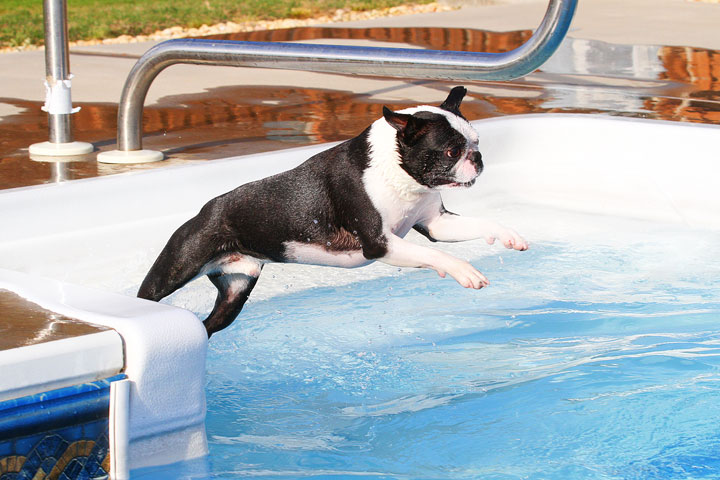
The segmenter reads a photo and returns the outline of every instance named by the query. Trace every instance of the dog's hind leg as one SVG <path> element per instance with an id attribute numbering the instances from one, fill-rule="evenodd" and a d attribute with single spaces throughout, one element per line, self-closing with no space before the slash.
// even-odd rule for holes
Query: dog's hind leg
<path id="1" fill-rule="evenodd" d="M 242 309 L 257 281 L 259 277 L 242 273 L 233 273 L 227 274 L 217 273 L 208 275 L 208 277 L 218 290 L 218 293 L 214 307 L 211 313 L 203 322 L 209 338 L 212 334 L 225 328 L 233 322 Z"/>
<path id="2" fill-rule="evenodd" d="M 203 321 L 209 337 L 214 333 L 227 327 L 233 322 L 242 309 L 257 281 L 263 266 L 263 261 L 251 256 L 233 252 L 224 254 L 207 266 L 204 271 L 214 286 L 219 290 L 214 307 L 209 316 Z"/>

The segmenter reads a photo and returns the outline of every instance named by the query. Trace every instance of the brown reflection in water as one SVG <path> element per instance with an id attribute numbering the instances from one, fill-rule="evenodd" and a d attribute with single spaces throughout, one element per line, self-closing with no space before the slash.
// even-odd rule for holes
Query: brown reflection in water
<path id="1" fill-rule="evenodd" d="M 720 52 L 702 48 L 680 47 L 662 47 L 659 56 L 665 69 L 661 78 L 691 85 L 695 88 L 678 98 L 664 97 L 654 97 L 647 100 L 646 107 L 650 110 L 659 114 L 665 119 L 671 120 L 720 124 Z"/>
<path id="2" fill-rule="evenodd" d="M 698 89 L 692 96 L 720 100 L 720 52 L 708 49 L 685 47 L 662 47 L 659 55 L 666 71 L 661 77 L 694 85 Z"/>
<path id="3" fill-rule="evenodd" d="M 41 307 L 7 290 L 0 289 L 0 311 L 2 315 L 2 321 L 0 321 L 0 351 L 25 346 L 100 332 L 108 330 L 108 328 L 91 324 L 57 314 Z"/>
<path id="4" fill-rule="evenodd" d="M 0 118 L 0 189 L 68 179 L 89 177 L 279 149 L 293 146 L 347 139 L 357 134 L 379 117 L 383 104 L 369 94 L 358 94 L 348 91 L 285 87 L 244 86 L 218 88 L 198 94 L 164 97 L 158 104 L 144 108 L 144 147 L 166 152 L 170 159 L 160 163 L 128 166 L 97 164 L 91 154 L 85 162 L 72 162 L 62 166 L 28 160 L 26 148 L 30 144 L 47 140 L 47 115 L 40 110 L 41 103 L 6 99 L 0 101 L 17 107 L 21 112 Z M 511 82 L 465 82 L 470 92 L 462 110 L 470 120 L 495 116 L 546 112 L 601 113 L 682 121 L 720 123 L 720 52 L 695 48 L 664 47 L 659 50 L 659 65 L 666 70 L 652 87 L 643 86 L 637 79 L 608 76 L 608 81 L 570 71 L 541 78 L 537 75 Z M 398 42 L 434 49 L 504 52 L 519 46 L 531 36 L 531 31 L 499 32 L 445 28 L 330 28 L 313 27 L 214 36 L 210 38 L 255 41 L 291 41 L 317 39 L 371 39 L 379 41 Z M 115 145 L 117 105 L 78 103 L 83 108 L 73 117 L 75 136 L 78 140 L 93 142 L 100 149 L 112 149 Z M 419 85 L 437 90 L 439 102 L 454 82 L 415 81 Z M 392 108 L 401 108 L 416 104 L 409 100 L 403 103 L 387 104 Z M 602 100 L 610 92 L 611 101 Z M 626 103 L 640 106 L 623 108 Z"/>
<path id="5" fill-rule="evenodd" d="M 272 42 L 304 41 L 318 39 L 341 39 L 364 40 L 370 39 L 384 42 L 403 43 L 436 50 L 446 50 L 500 53 L 514 49 L 521 45 L 532 36 L 532 30 L 497 32 L 470 29 L 429 27 L 419 28 L 412 27 L 398 28 L 377 28 L 308 27 L 300 28 L 223 34 L 204 37 L 221 40 Z"/>

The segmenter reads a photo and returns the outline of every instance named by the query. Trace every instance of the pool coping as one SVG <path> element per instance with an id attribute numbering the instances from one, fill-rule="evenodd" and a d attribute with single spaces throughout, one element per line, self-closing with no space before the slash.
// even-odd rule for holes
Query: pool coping
<path id="1" fill-rule="evenodd" d="M 105 358 L 104 348 L 112 361 L 107 365 L 92 361 L 97 367 L 93 375 L 108 368 L 115 369 L 120 365 L 129 382 L 129 399 L 126 405 L 128 410 L 129 464 L 134 468 L 172 463 L 207 455 L 207 442 L 204 431 L 205 407 L 205 358 L 208 338 L 201 322 L 191 312 L 175 307 L 6 269 L 0 268 L 0 287 L 13 292 L 53 312 L 112 329 L 104 332 L 5 351 L 6 361 L 13 362 L 13 370 L 21 377 L 25 373 L 18 366 L 28 359 L 39 367 L 63 354 L 69 359 L 89 359 L 94 352 Z M 47 386 L 46 391 L 60 386 L 46 378 Z M 15 388 L 11 397 L 20 397 L 19 389 Z M 118 373 L 113 371 L 107 377 Z"/>
<path id="2" fill-rule="evenodd" d="M 0 351 L 0 370 L 4 371 L 0 379 L 0 402 L 60 388 L 110 377 L 121 372 L 124 367 L 123 340 L 113 329 L 102 332 L 57 340 Z"/>

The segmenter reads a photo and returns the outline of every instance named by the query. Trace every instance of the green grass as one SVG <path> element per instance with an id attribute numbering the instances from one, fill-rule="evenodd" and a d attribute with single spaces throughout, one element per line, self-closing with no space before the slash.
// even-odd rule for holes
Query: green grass
<path id="1" fill-rule="evenodd" d="M 358 11 L 389 7 L 409 3 L 426 3 L 430 0 L 232 0 L 68 0 L 68 24 L 70 41 L 109 38 L 124 35 L 134 35 L 148 34 L 171 26 L 196 27 L 229 21 L 240 22 L 256 20 L 268 20 L 284 18 L 303 18 L 317 16 L 343 7 Z M 0 0 L 0 47 L 44 44 L 42 0 Z"/>

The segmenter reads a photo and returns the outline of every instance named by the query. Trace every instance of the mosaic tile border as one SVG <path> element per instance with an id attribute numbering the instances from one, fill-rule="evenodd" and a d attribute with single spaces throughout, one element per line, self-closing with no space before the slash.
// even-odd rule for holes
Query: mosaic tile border
<path id="1" fill-rule="evenodd" d="M 110 383 L 124 379 L 126 375 L 118 375 L 110 378 L 11 400 L 0 403 L 0 480 L 47 480 L 102 479 L 109 478 L 110 461 L 109 444 L 109 421 Z"/>

